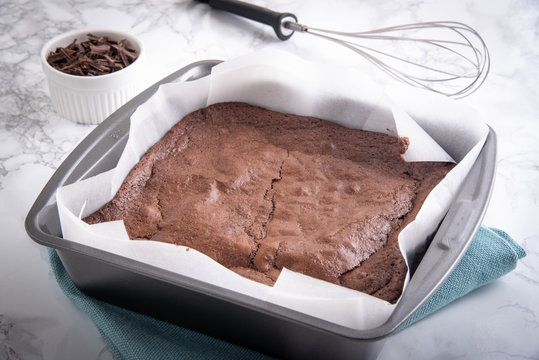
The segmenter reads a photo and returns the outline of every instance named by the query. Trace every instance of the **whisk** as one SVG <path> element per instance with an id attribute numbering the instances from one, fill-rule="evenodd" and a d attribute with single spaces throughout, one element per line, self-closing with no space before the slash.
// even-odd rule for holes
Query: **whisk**
<path id="1" fill-rule="evenodd" d="M 490 59 L 488 49 L 482 38 L 474 29 L 463 23 L 451 21 L 413 23 L 360 32 L 345 32 L 322 29 L 299 24 L 296 15 L 289 13 L 280 13 L 262 7 L 236 0 L 197 0 L 207 3 L 213 8 L 222 10 L 271 26 L 280 40 L 287 40 L 295 32 L 307 33 L 339 44 L 354 51 L 379 69 L 396 79 L 406 84 L 456 98 L 461 98 L 469 95 L 478 89 L 486 79 L 490 66 Z"/>

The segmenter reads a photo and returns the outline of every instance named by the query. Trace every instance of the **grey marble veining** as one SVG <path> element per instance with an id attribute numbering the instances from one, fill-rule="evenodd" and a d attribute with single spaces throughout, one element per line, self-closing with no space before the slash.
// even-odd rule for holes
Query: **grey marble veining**
<path id="1" fill-rule="evenodd" d="M 281 49 L 320 62 L 357 66 L 366 71 L 373 70 L 354 55 L 307 36 L 295 35 L 284 43 L 276 39 L 271 29 L 216 11 L 192 1 L 88 1 L 84 0 L 70 1 L 5 0 L 0 3 L 0 223 L 5 235 L 0 240 L 0 359 L 111 359 L 111 355 L 92 323 L 60 291 L 49 268 L 46 250 L 31 241 L 23 229 L 24 217 L 39 192 L 65 156 L 94 126 L 73 124 L 60 117 L 53 109 L 39 59 L 40 49 L 46 41 L 65 31 L 82 28 L 112 28 L 131 32 L 140 37 L 147 51 L 150 68 L 147 75 L 148 85 L 192 61 L 211 58 L 226 59 L 266 48 Z M 499 146 L 496 183 L 484 223 L 505 230 L 527 251 L 527 255 L 512 273 L 493 283 L 472 293 L 389 339 L 380 355 L 379 359 L 539 359 L 539 223 L 536 218 L 539 211 L 539 104 L 539 3 L 535 0 L 456 0 L 399 0 L 390 2 L 337 0 L 332 2 L 280 0 L 272 1 L 252 0 L 261 5 L 268 5 L 277 10 L 294 12 L 305 24 L 333 29 L 360 30 L 416 21 L 443 20 L 462 21 L 477 29 L 488 44 L 492 60 L 491 73 L 480 91 L 461 101 L 474 108 L 497 133 Z"/>

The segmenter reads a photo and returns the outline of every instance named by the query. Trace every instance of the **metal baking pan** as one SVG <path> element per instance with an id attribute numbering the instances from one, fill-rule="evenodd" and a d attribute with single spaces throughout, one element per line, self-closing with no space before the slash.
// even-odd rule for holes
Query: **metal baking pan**
<path id="1" fill-rule="evenodd" d="M 194 63 L 177 71 L 141 93 L 115 112 L 86 137 L 71 153 L 55 172 L 34 203 L 25 220 L 26 231 L 35 242 L 56 249 L 66 269 L 76 286 L 90 296 L 142 313 L 198 331 L 271 355 L 283 358 L 346 358 L 351 357 L 376 358 L 386 337 L 393 333 L 422 306 L 445 279 L 464 253 L 480 225 L 488 203 L 494 179 L 496 155 L 496 138 L 492 128 L 477 160 L 441 224 L 433 235 L 425 252 L 410 265 L 412 277 L 393 313 L 385 323 L 378 327 L 367 330 L 356 330 L 338 325 L 276 305 L 130 259 L 76 243 L 62 237 L 55 199 L 56 190 L 60 187 L 113 168 L 118 160 L 128 138 L 130 117 L 137 107 L 154 94 L 160 84 L 176 81 L 188 81 L 208 75 L 212 67 L 221 61 L 208 60 Z"/>

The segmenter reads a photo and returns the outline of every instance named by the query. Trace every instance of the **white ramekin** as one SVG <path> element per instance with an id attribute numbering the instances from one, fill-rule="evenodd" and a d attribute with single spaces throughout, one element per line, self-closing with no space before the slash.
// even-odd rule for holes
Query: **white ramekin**
<path id="1" fill-rule="evenodd" d="M 41 51 L 41 57 L 42 67 L 48 81 L 49 91 L 52 102 L 57 112 L 65 118 L 78 123 L 89 124 L 98 124 L 108 117 L 108 116 L 142 90 L 144 85 L 143 72 L 144 55 L 142 43 L 132 35 L 117 30 L 86 29 L 68 32 L 52 39 L 45 44 Z M 126 39 L 130 47 L 134 49 L 138 55 L 137 59 L 125 68 L 109 74 L 94 76 L 78 76 L 65 73 L 55 69 L 47 63 L 46 59 L 50 52 L 55 51 L 57 47 L 65 47 L 75 39 L 79 42 L 87 40 L 89 33 L 98 36 L 107 36 L 112 40 L 118 41 Z"/>

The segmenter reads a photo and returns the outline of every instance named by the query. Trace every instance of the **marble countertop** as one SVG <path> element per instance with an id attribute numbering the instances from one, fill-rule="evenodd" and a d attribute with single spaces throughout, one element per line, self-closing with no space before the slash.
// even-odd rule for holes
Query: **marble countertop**
<path id="1" fill-rule="evenodd" d="M 39 192 L 66 155 L 95 126 L 75 124 L 60 117 L 52 108 L 44 75 L 40 68 L 39 51 L 47 40 L 65 31 L 83 28 L 111 28 L 127 31 L 139 36 L 148 50 L 148 62 L 154 65 L 148 72 L 148 84 L 198 59 L 228 59 L 265 48 L 277 48 L 322 62 L 350 65 L 359 60 L 352 54 L 336 58 L 316 41 L 297 35 L 285 43 L 276 39 L 271 29 L 211 10 L 208 6 L 190 1 L 71 0 L 67 1 L 4 0 L 0 6 L 0 224 L 5 234 L 0 241 L 0 359 L 111 359 L 112 355 L 89 319 L 66 298 L 57 285 L 49 267 L 46 249 L 31 241 L 23 227 L 24 218 Z M 294 12 L 305 24 L 333 29 L 367 29 L 417 21 L 454 20 L 469 24 L 481 33 L 489 47 L 492 63 L 490 75 L 479 91 L 460 101 L 479 110 L 486 121 L 498 134 L 497 178 L 484 224 L 505 230 L 527 251 L 527 255 L 510 274 L 470 294 L 387 340 L 378 359 L 539 359 L 539 223 L 536 219 L 539 209 L 539 52 L 539 3 L 534 0 L 496 0 L 487 2 L 478 0 L 400 0 L 388 2 L 337 0 L 328 5 L 326 1 L 262 0 L 256 4 L 271 5 L 274 10 Z"/>

